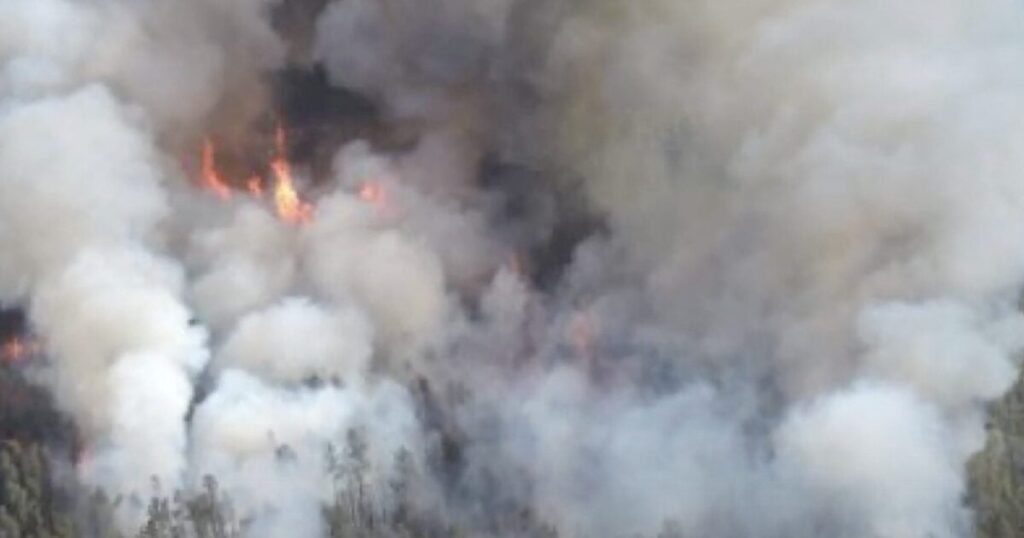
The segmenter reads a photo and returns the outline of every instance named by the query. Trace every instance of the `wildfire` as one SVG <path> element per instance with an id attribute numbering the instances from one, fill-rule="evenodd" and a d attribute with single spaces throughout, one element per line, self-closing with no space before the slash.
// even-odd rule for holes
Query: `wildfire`
<path id="1" fill-rule="evenodd" d="M 361 183 L 355 193 L 359 200 L 369 205 L 376 211 L 379 216 L 386 218 L 393 218 L 397 216 L 397 207 L 384 183 L 378 180 L 368 180 Z"/>
<path id="2" fill-rule="evenodd" d="M 302 201 L 299 197 L 295 188 L 290 165 L 287 159 L 285 131 L 283 125 L 279 124 L 275 134 L 275 142 L 276 154 L 274 159 L 271 163 L 271 167 L 276 179 L 273 196 L 278 214 L 284 221 L 293 224 L 307 222 L 312 218 L 312 206 Z"/>
<path id="3" fill-rule="evenodd" d="M 574 315 L 570 322 L 568 330 L 568 335 L 572 348 L 577 355 L 586 359 L 593 359 L 595 352 L 595 348 L 597 333 L 597 323 L 594 317 L 590 312 L 582 311 Z"/>
<path id="4" fill-rule="evenodd" d="M 357 195 L 362 201 L 376 205 L 383 201 L 383 190 L 379 183 L 373 182 L 367 182 L 362 184 Z"/>
<path id="5" fill-rule="evenodd" d="M 272 190 L 273 203 L 278 216 L 284 221 L 291 224 L 306 223 L 312 218 L 313 210 L 312 205 L 303 201 L 296 190 L 290 163 L 287 157 L 286 131 L 283 125 L 279 124 L 276 129 L 274 155 L 270 163 L 270 168 L 274 178 Z M 232 188 L 217 168 L 216 157 L 216 146 L 210 138 L 206 138 L 203 143 L 202 152 L 202 186 L 223 200 L 229 200 L 232 195 Z M 263 178 L 254 174 L 245 183 L 245 188 L 253 197 L 263 199 L 265 191 Z"/>
<path id="6" fill-rule="evenodd" d="M 209 137 L 204 140 L 202 151 L 202 178 L 203 186 L 223 200 L 227 200 L 231 198 L 231 190 L 228 184 L 224 181 L 216 167 L 216 149 L 214 143 Z"/>
<path id="7" fill-rule="evenodd" d="M 372 181 L 366 181 L 359 189 L 359 200 L 372 204 L 378 203 L 383 195 L 381 188 L 381 185 Z"/>
<path id="8" fill-rule="evenodd" d="M 258 176 L 254 176 L 247 180 L 246 184 L 247 188 L 251 195 L 257 198 L 263 198 L 263 190 L 262 179 Z"/>
<path id="9" fill-rule="evenodd" d="M 14 336 L 4 342 L 0 348 L 0 362 L 7 364 L 14 364 L 19 363 L 39 352 L 39 346 L 37 342 L 24 339 L 18 336 Z"/>
<path id="10" fill-rule="evenodd" d="M 522 279 L 526 277 L 526 267 L 524 254 L 519 253 L 514 253 L 508 258 L 507 266 L 518 278 Z"/>

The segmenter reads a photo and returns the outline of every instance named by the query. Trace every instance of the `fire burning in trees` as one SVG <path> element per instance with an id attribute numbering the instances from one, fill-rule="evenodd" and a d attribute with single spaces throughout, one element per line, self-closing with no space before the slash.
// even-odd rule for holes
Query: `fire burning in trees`
<path id="1" fill-rule="evenodd" d="M 286 144 L 286 133 L 283 125 L 279 124 L 275 134 L 275 157 L 271 164 L 271 167 L 276 179 L 273 195 L 278 215 L 288 223 L 300 223 L 309 221 L 312 216 L 312 206 L 300 199 L 295 188 L 290 164 L 287 159 Z"/>
<path id="2" fill-rule="evenodd" d="M 273 159 L 269 162 L 269 171 L 275 181 L 269 191 L 275 211 L 280 219 L 290 224 L 299 224 L 309 222 L 312 218 L 314 209 L 311 203 L 302 200 L 296 187 L 291 163 L 288 158 L 286 127 L 280 122 L 275 130 Z M 203 142 L 201 153 L 201 174 L 200 185 L 224 201 L 228 201 L 233 197 L 234 184 L 242 182 L 229 181 L 217 163 L 217 147 L 212 138 L 206 137 Z M 356 195 L 362 201 L 375 207 L 379 210 L 384 210 L 388 205 L 387 194 L 382 184 L 377 181 L 366 181 L 360 185 Z M 263 199 L 268 190 L 264 178 L 257 174 L 253 174 L 244 181 L 244 189 L 254 198 Z"/>
<path id="3" fill-rule="evenodd" d="M 296 224 L 308 222 L 312 218 L 313 210 L 312 205 L 302 200 L 297 191 L 287 152 L 287 143 L 285 127 L 279 124 L 275 132 L 274 158 L 269 165 L 274 178 L 274 184 L 272 193 L 274 206 L 279 217 L 286 222 Z M 206 138 L 203 143 L 201 159 L 202 187 L 210 191 L 222 200 L 228 201 L 232 195 L 231 183 L 224 178 L 216 163 L 216 146 L 211 138 Z M 264 194 L 263 179 L 256 174 L 245 181 L 245 189 L 255 198 L 262 198 Z"/>
<path id="4" fill-rule="evenodd" d="M 231 198 L 231 190 L 228 184 L 224 181 L 216 167 L 216 148 L 213 142 L 210 138 L 205 138 L 202 149 L 202 185 L 223 200 L 227 200 Z"/>

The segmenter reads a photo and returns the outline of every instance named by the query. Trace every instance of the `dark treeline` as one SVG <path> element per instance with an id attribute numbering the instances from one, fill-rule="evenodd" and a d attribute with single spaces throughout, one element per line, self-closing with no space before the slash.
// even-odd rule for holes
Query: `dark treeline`
<path id="1" fill-rule="evenodd" d="M 133 537 L 119 533 L 114 522 L 114 512 L 126 499 L 109 496 L 101 491 L 73 494 L 57 490 L 51 467 L 39 444 L 9 441 L 0 446 L 0 538 L 240 538 L 246 536 L 249 522 L 237 515 L 229 498 L 221 492 L 216 477 L 205 476 L 200 493 L 185 494 L 181 492 L 151 499 L 148 504 L 146 521 Z M 410 495 L 419 474 L 409 453 L 404 449 L 395 454 L 392 478 L 385 486 L 389 495 L 379 495 L 369 481 L 368 445 L 358 430 L 350 430 L 343 447 L 331 448 L 328 472 L 334 483 L 334 497 L 322 507 L 323 524 L 329 538 L 434 538 L 469 536 L 510 536 L 556 538 L 555 529 L 538 522 L 526 509 L 502 518 L 503 525 L 489 530 L 467 530 L 445 521 L 442 517 L 419 510 Z M 391 500 L 385 504 L 379 500 L 385 497 Z"/>
<path id="2" fill-rule="evenodd" d="M 1024 377 L 1022 377 L 1002 400 L 992 406 L 987 424 L 988 436 L 985 448 L 969 462 L 969 503 L 976 511 L 976 538 L 1008 538 L 1024 536 Z"/>
<path id="3" fill-rule="evenodd" d="M 54 411 L 44 393 L 31 387 L 17 369 L 0 365 L 0 476 L 0 538 L 244 538 L 252 523 L 237 513 L 215 477 L 206 476 L 198 492 L 177 492 L 149 500 L 144 523 L 133 536 L 117 532 L 114 515 L 122 503 L 131 501 L 99 491 L 88 491 L 76 482 L 71 468 L 74 455 L 74 428 Z M 529 508 L 518 506 L 491 507 L 486 521 L 467 526 L 435 508 L 419 506 L 415 493 L 428 471 L 418 468 L 413 455 L 403 448 L 394 455 L 387 483 L 371 483 L 369 456 L 372 450 L 361 430 L 353 429 L 335 446 L 329 446 L 326 471 L 332 482 L 333 497 L 322 506 L 323 527 L 328 538 L 426 538 L 475 537 L 558 538 L 559 531 L 539 519 Z M 992 407 L 988 426 L 989 436 L 984 450 L 971 459 L 967 503 L 975 510 L 977 538 L 1012 538 L 1024 536 L 1024 379 L 1004 398 Z M 676 525 L 667 521 L 657 538 L 681 538 Z M 286 446 L 278 450 L 278 458 L 295 457 Z"/>

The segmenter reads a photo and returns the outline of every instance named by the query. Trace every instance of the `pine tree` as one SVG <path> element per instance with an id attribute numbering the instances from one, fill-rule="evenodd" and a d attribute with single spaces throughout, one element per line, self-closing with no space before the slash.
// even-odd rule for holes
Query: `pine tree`
<path id="1" fill-rule="evenodd" d="M 45 456 L 38 445 L 7 441 L 0 444 L 0 538 L 16 537 L 47 538 L 70 538 L 73 534 L 69 516 L 56 498 Z"/>

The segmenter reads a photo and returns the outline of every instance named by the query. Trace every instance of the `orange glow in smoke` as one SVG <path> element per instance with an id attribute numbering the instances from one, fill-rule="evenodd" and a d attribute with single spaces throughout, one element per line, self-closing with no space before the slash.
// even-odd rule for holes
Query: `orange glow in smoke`
<path id="1" fill-rule="evenodd" d="M 398 214 L 398 207 L 384 183 L 378 180 L 370 180 L 362 182 L 355 194 L 359 200 L 371 206 L 376 212 L 378 216 L 386 218 L 395 218 Z"/>
<path id="2" fill-rule="evenodd" d="M 570 344 L 577 355 L 587 359 L 593 358 L 595 353 L 595 343 L 597 332 L 597 324 L 594 317 L 591 313 L 583 311 L 574 315 L 568 328 Z"/>
<path id="3" fill-rule="evenodd" d="M 379 183 L 370 181 L 370 182 L 363 183 L 358 192 L 358 197 L 363 201 L 372 204 L 377 205 L 383 202 L 384 195 L 382 187 Z"/>
<path id="4" fill-rule="evenodd" d="M 258 176 L 253 176 L 248 179 L 246 185 L 247 189 L 251 195 L 257 198 L 263 198 L 263 188 L 262 179 Z"/>
<path id="5" fill-rule="evenodd" d="M 202 151 L 202 185 L 223 200 L 229 200 L 231 197 L 231 190 L 227 183 L 224 181 L 216 167 L 216 149 L 214 143 L 209 137 L 204 140 Z"/>
<path id="6" fill-rule="evenodd" d="M 519 253 L 513 253 L 508 260 L 507 266 L 518 278 L 522 279 L 526 277 L 526 268 L 524 260 L 525 258 L 523 254 Z"/>
<path id="7" fill-rule="evenodd" d="M 7 364 L 15 364 L 23 361 L 39 352 L 39 346 L 37 342 L 31 340 L 27 340 L 17 336 L 14 336 L 3 343 L 0 349 L 0 362 Z"/>
<path id="8" fill-rule="evenodd" d="M 302 201 L 299 197 L 295 188 L 290 165 L 287 159 L 285 131 L 283 126 L 279 124 L 275 134 L 275 142 L 276 154 L 274 159 L 271 163 L 271 167 L 276 179 L 273 195 L 274 201 L 279 217 L 286 222 L 295 224 L 308 222 L 312 216 L 312 206 Z"/>

